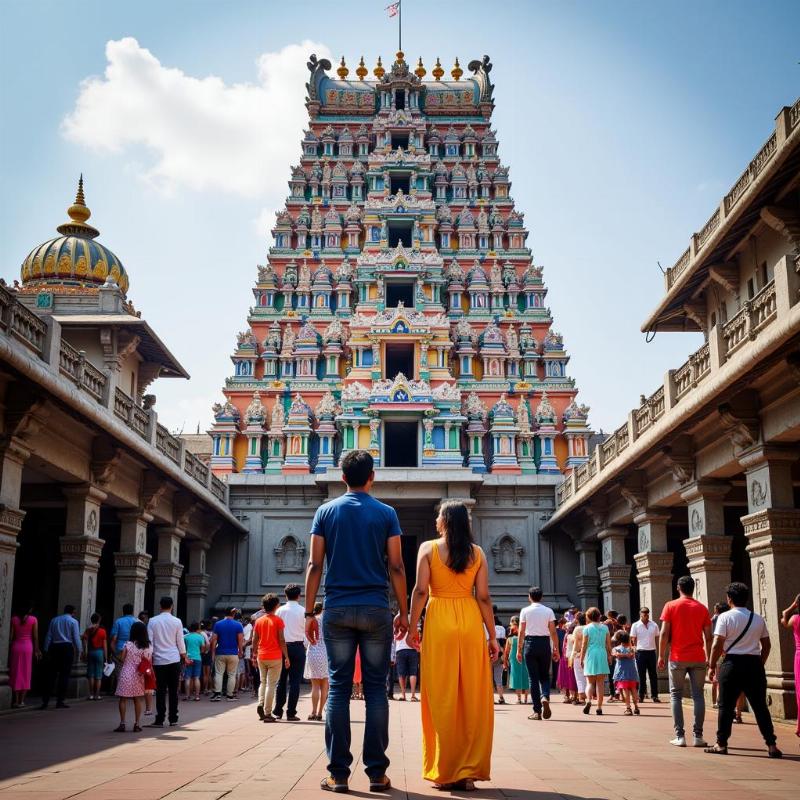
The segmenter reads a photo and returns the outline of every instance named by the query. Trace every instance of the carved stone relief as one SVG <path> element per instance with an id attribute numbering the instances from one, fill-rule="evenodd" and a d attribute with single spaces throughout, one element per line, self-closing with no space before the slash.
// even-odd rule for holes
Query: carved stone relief
<path id="1" fill-rule="evenodd" d="M 767 489 L 762 483 L 754 479 L 751 486 L 751 503 L 753 508 L 763 508 L 767 503 Z"/>
<path id="2" fill-rule="evenodd" d="M 279 573 L 302 573 L 304 565 L 306 546 L 301 541 L 292 535 L 289 535 L 284 537 L 274 549 L 274 553 L 276 561 L 276 571 Z"/>
<path id="3" fill-rule="evenodd" d="M 650 536 L 648 531 L 644 528 L 639 530 L 639 552 L 648 552 L 650 545 Z"/>
<path id="4" fill-rule="evenodd" d="M 98 517 L 96 509 L 91 509 L 87 517 L 86 525 L 86 529 L 89 534 L 93 536 L 97 535 L 98 527 Z"/>
<path id="5" fill-rule="evenodd" d="M 518 540 L 509 533 L 505 533 L 496 540 L 491 549 L 494 559 L 494 571 L 497 573 L 522 573 L 522 557 L 525 551 L 524 548 Z"/>
<path id="6" fill-rule="evenodd" d="M 757 565 L 758 593 L 759 612 L 764 619 L 767 619 L 768 602 L 767 593 L 768 593 L 767 582 L 766 569 L 763 561 L 759 561 Z"/>
<path id="7" fill-rule="evenodd" d="M 690 520 L 690 526 L 693 533 L 697 534 L 701 534 L 704 529 L 704 525 L 702 516 L 696 508 L 692 510 Z"/>

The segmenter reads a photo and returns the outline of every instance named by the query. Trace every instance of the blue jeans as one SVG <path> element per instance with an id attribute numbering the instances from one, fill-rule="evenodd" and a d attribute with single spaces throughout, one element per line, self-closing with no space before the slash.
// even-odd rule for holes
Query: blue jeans
<path id="1" fill-rule="evenodd" d="M 525 636 L 523 656 L 529 675 L 532 703 L 535 714 L 542 712 L 542 699 L 549 701 L 552 654 L 551 640 L 549 636 L 537 636 L 531 637 Z"/>
<path id="2" fill-rule="evenodd" d="M 695 737 L 702 738 L 705 712 L 704 688 L 707 666 L 702 662 L 680 662 L 670 661 L 668 665 L 669 669 L 669 686 L 671 702 L 671 708 L 676 736 L 680 737 L 685 736 L 683 707 L 682 702 L 686 677 L 688 673 L 693 703 L 693 733 Z"/>
<path id="3" fill-rule="evenodd" d="M 347 780 L 353 759 L 351 754 L 350 705 L 357 647 L 359 651 L 365 702 L 366 720 L 364 732 L 363 759 L 366 773 L 371 780 L 376 780 L 384 775 L 389 764 L 386 754 L 389 738 L 388 730 L 389 712 L 386 690 L 386 678 L 390 663 L 393 631 L 393 618 L 389 608 L 360 606 L 326 608 L 323 617 L 323 635 L 327 651 L 330 679 L 325 731 L 326 747 L 329 760 L 328 771 L 335 780 Z"/>

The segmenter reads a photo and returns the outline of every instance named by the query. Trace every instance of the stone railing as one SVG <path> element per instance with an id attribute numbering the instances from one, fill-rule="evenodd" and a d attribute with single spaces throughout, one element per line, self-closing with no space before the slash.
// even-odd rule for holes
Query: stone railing
<path id="1" fill-rule="evenodd" d="M 776 128 L 723 199 L 721 203 L 698 233 L 693 234 L 689 248 L 681 255 L 674 265 L 666 270 L 665 281 L 667 293 L 677 283 L 678 279 L 690 265 L 698 260 L 707 244 L 712 240 L 713 236 L 783 145 L 787 138 L 800 124 L 800 99 L 791 108 L 783 108 L 776 121 Z"/>
<path id="2" fill-rule="evenodd" d="M 175 464 L 201 488 L 209 492 L 222 503 L 226 503 L 226 484 L 211 474 L 209 468 L 192 454 L 185 451 L 180 440 L 156 421 L 155 411 L 142 408 L 137 402 L 118 387 L 113 387 L 108 374 L 99 369 L 86 358 L 85 352 L 78 350 L 61 337 L 59 325 L 52 319 L 49 323 L 22 304 L 6 286 L 0 283 L 0 336 L 20 343 L 34 354 L 61 378 L 104 408 L 140 438 Z"/>
<path id="3" fill-rule="evenodd" d="M 779 317 L 779 308 L 788 309 L 797 301 L 797 293 L 787 285 L 795 271 L 789 256 L 776 265 L 776 279 L 770 282 L 731 319 L 723 325 L 712 329 L 709 339 L 678 368 L 669 372 L 664 383 L 629 414 L 627 424 L 620 427 L 599 444 L 589 461 L 571 472 L 557 490 L 557 499 L 559 506 L 573 498 L 587 486 L 643 434 L 658 426 L 671 410 L 687 402 L 710 377 L 735 355 L 742 351 L 739 363 L 745 363 L 748 356 L 744 349 L 751 343 Z M 782 277 L 778 284 L 777 276 L 780 269 Z"/>

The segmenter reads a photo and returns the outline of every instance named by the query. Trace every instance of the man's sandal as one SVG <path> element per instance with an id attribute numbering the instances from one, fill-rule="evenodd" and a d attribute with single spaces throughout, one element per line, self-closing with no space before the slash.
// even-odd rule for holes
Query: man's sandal
<path id="1" fill-rule="evenodd" d="M 710 754 L 727 755 L 728 751 L 727 747 L 723 747 L 717 744 L 715 744 L 712 746 L 704 748 L 704 753 Z"/>
<path id="2" fill-rule="evenodd" d="M 389 791 L 391 788 L 391 782 L 388 776 L 383 775 L 378 781 L 370 780 L 369 788 L 370 792 L 380 792 Z"/>
<path id="3" fill-rule="evenodd" d="M 457 791 L 470 792 L 475 791 L 475 782 L 471 779 L 463 779 L 452 784 L 452 790 Z"/>

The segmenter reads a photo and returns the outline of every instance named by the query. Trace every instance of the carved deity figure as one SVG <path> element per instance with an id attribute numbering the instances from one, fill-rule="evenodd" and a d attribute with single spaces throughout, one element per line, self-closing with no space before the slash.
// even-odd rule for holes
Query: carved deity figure
<path id="1" fill-rule="evenodd" d="M 283 427 L 285 420 L 285 416 L 283 406 L 280 400 L 276 399 L 272 409 L 270 427 L 272 431 L 279 432 Z"/>

